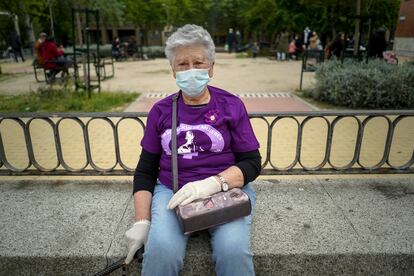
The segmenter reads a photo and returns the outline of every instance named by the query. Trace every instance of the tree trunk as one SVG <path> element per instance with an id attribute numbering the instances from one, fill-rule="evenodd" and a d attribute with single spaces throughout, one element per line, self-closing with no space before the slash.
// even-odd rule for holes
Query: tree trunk
<path id="1" fill-rule="evenodd" d="M 332 40 L 331 38 L 332 42 L 336 36 L 335 21 L 335 13 L 337 2 L 332 6 L 330 16 L 331 27 L 332 35 Z"/>
<path id="2" fill-rule="evenodd" d="M 360 23 L 361 21 L 359 17 L 361 12 L 361 0 L 357 0 L 356 3 L 356 14 L 355 25 L 354 44 L 354 48 L 353 55 L 356 56 L 357 56 L 359 52 L 360 38 Z"/>
<path id="3" fill-rule="evenodd" d="M 35 37 L 34 33 L 33 26 L 31 19 L 28 13 L 26 13 L 25 6 L 23 2 L 20 2 L 20 7 L 24 15 L 24 19 L 25 27 L 27 33 L 28 41 L 32 52 L 33 50 L 33 49 L 35 41 Z M 20 37 L 21 36 L 19 32 L 17 33 Z"/>
<path id="4" fill-rule="evenodd" d="M 48 0 L 49 13 L 51 25 L 51 32 L 53 37 L 55 37 L 54 26 L 53 14 L 52 9 L 50 2 L 50 0 Z"/>
<path id="5" fill-rule="evenodd" d="M 81 19 L 79 13 L 80 12 L 76 12 L 75 16 L 77 32 L 78 36 L 79 46 L 82 50 L 83 47 L 83 36 L 82 32 Z M 82 52 L 82 59 L 83 75 L 84 83 L 85 83 L 87 87 L 86 87 L 89 91 L 89 85 L 87 77 L 86 66 L 87 66 L 86 61 L 87 58 L 85 53 Z M 76 46 L 76 41 L 75 44 Z"/>
<path id="6" fill-rule="evenodd" d="M 108 39 L 107 30 L 106 23 L 105 25 L 104 20 L 100 20 L 100 24 L 101 38 L 101 43 L 104 45 L 108 43 Z"/>
<path id="7" fill-rule="evenodd" d="M 25 14 L 25 22 L 27 34 L 29 40 L 30 50 L 31 48 L 31 52 L 33 55 L 33 50 L 36 38 L 35 40 L 35 37 L 34 30 L 32 21 L 29 15 L 27 14 Z"/>

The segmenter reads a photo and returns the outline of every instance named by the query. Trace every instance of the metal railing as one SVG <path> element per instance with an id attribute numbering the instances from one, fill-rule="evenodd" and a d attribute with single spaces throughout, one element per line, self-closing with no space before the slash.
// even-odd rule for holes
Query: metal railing
<path id="1" fill-rule="evenodd" d="M 392 110 L 388 111 L 321 111 L 299 112 L 257 113 L 248 114 L 261 144 L 262 162 L 262 174 L 270 175 L 285 174 L 338 174 L 361 173 L 414 173 L 414 110 Z M 125 136 L 126 129 L 119 126 L 126 120 L 137 125 L 142 134 L 145 128 L 147 113 L 0 113 L 0 175 L 132 175 L 135 169 L 134 162 L 131 167 L 124 161 L 120 148 L 121 143 L 120 136 Z M 98 121 L 110 127 L 110 135 L 112 139 L 110 152 L 114 155 L 114 163 L 108 167 L 99 166 L 92 152 L 92 146 L 95 140 L 91 142 L 91 124 Z M 73 167 L 67 162 L 62 145 L 62 139 L 68 140 L 68 130 L 64 131 L 63 123 L 68 121 L 77 124 L 82 136 L 85 156 L 85 163 L 77 167 Z M 51 166 L 44 166 L 37 160 L 42 151 L 34 150 L 32 132 L 47 132 L 48 127 L 50 132 L 55 163 Z M 285 149 L 283 148 L 277 152 L 276 147 L 283 143 L 276 137 L 286 131 L 286 127 L 280 126 L 281 122 L 291 122 L 290 131 L 293 136 L 285 139 L 294 144 L 293 157 L 288 163 L 282 166 L 277 163 Z M 369 130 L 371 136 L 380 141 L 378 146 L 375 150 L 375 154 L 381 157 L 372 164 L 363 163 L 361 152 L 373 142 L 367 140 Z M 351 156 L 346 162 L 339 165 L 333 160 L 335 155 L 334 144 L 340 147 Z M 305 159 L 313 155 L 312 149 L 315 145 L 321 148 L 322 156 L 314 165 L 308 165 Z M 405 151 L 405 159 L 396 163 L 391 160 L 391 150 L 394 154 L 396 146 Z M 28 163 L 18 167 L 12 160 L 12 156 L 17 149 Z M 348 134 L 348 141 L 345 146 L 333 141 Z M 44 130 L 35 129 L 32 124 L 42 122 Z M 346 127 L 342 134 L 338 131 L 339 127 Z M 139 137 L 137 137 L 135 149 L 139 147 Z M 304 150 L 304 146 L 310 150 L 307 154 Z M 19 139 L 20 145 L 13 145 Z M 380 124 L 382 130 L 377 133 Z M 349 134 L 352 127 L 354 134 Z M 313 132 L 307 129 L 313 127 Z"/>

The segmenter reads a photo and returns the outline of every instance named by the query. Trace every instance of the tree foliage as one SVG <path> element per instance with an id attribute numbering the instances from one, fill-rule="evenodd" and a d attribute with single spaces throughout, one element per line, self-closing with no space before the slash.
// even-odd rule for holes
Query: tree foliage
<path id="1" fill-rule="evenodd" d="M 49 3 L 52 7 L 56 23 L 56 36 L 70 36 L 71 24 L 71 10 L 73 6 L 99 9 L 102 23 L 107 26 L 133 25 L 144 30 L 162 30 L 166 25 L 179 26 L 188 23 L 202 25 L 215 34 L 224 35 L 230 27 L 241 30 L 246 40 L 250 37 L 272 40 L 276 34 L 284 30 L 295 32 L 301 32 L 307 26 L 323 35 L 332 37 L 336 32 L 342 31 L 350 33 L 354 30 L 354 18 L 356 11 L 356 0 L 1 0 L 0 9 L 22 16 L 27 14 L 34 19 L 36 32 L 50 28 Z M 373 29 L 384 26 L 392 30 L 396 26 L 400 0 L 362 0 L 362 15 L 371 17 L 371 25 Z"/>

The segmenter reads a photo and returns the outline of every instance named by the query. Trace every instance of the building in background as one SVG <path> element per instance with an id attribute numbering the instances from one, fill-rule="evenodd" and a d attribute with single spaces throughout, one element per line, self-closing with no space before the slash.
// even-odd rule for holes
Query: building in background
<path id="1" fill-rule="evenodd" d="M 414 0 L 402 0 L 401 2 L 399 15 L 396 32 L 395 34 L 394 49 L 397 55 L 401 56 L 405 56 L 414 57 Z"/>

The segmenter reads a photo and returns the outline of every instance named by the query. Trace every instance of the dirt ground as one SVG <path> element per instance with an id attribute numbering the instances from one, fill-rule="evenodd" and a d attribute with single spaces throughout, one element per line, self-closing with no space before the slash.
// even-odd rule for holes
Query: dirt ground
<path id="1" fill-rule="evenodd" d="M 220 87 L 235 93 L 252 92 L 291 92 L 299 89 L 300 76 L 301 70 L 301 61 L 277 61 L 266 58 L 258 58 L 255 60 L 251 58 L 236 58 L 235 54 L 219 53 L 216 56 L 216 62 L 214 68 L 214 75 L 209 85 Z M 162 92 L 166 93 L 173 92 L 177 90 L 174 80 L 172 76 L 168 60 L 160 58 L 146 61 L 127 61 L 115 63 L 115 77 L 102 82 L 102 90 L 107 91 L 140 92 L 140 93 L 153 92 Z M 0 81 L 0 95 L 12 95 L 26 93 L 34 91 L 39 87 L 46 84 L 36 82 L 34 76 L 30 59 L 24 63 L 1 63 L 3 73 L 22 73 L 14 76 L 9 76 Z M 303 88 L 313 85 L 314 73 L 304 73 L 304 79 Z"/>

